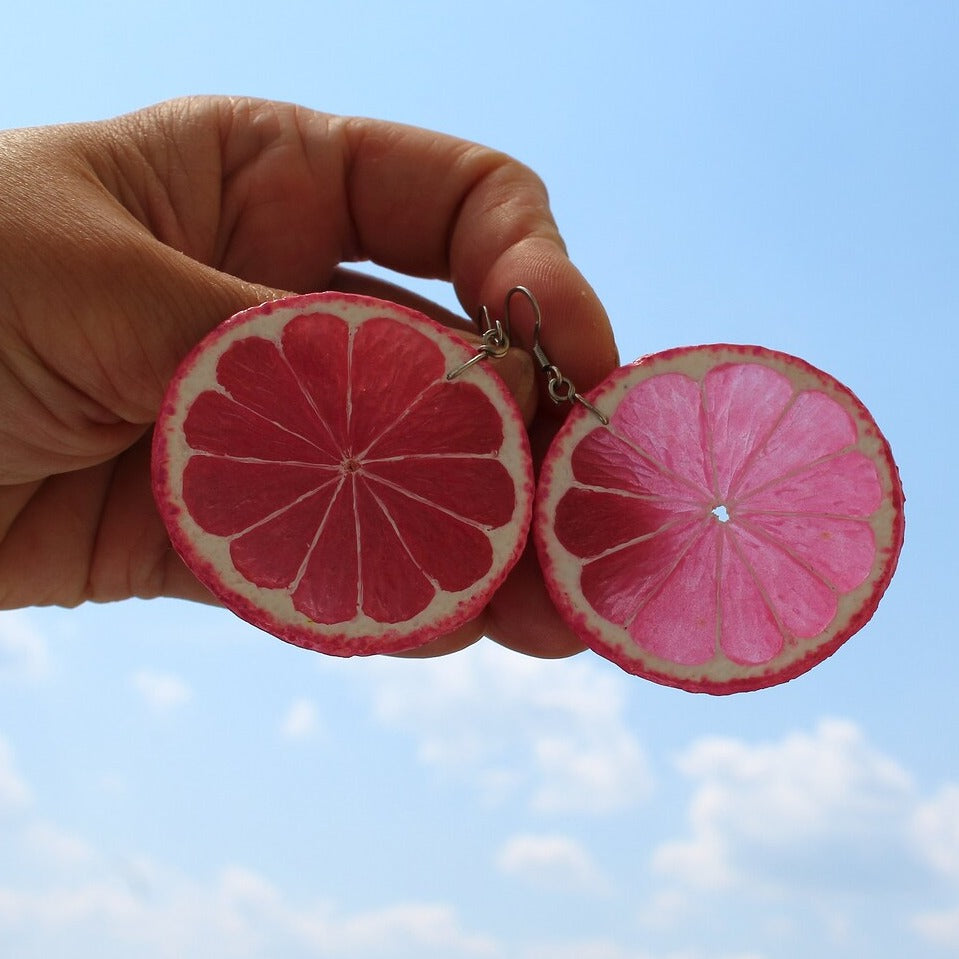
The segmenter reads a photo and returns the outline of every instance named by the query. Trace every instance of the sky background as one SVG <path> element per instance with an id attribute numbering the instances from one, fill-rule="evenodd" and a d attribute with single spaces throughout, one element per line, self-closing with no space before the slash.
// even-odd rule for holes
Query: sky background
<path id="1" fill-rule="evenodd" d="M 716 341 L 758 343 L 797 354 L 832 373 L 862 397 L 894 447 L 907 495 L 907 540 L 899 570 L 873 621 L 821 667 L 780 688 L 727 698 L 697 697 L 632 678 L 590 653 L 560 663 L 531 660 L 484 643 L 444 661 L 332 660 L 284 645 L 218 610 L 167 601 L 0 614 L 0 955 L 14 959 L 407 959 L 897 959 L 959 956 L 959 749 L 956 742 L 957 629 L 956 368 L 959 351 L 959 6 L 951 2 L 669 2 L 295 3 L 51 3 L 39 1 L 5 10 L 0 127 L 103 118 L 186 92 L 250 94 L 411 123 L 487 143 L 521 158 L 544 177 L 572 256 L 607 305 L 625 361 L 669 346 Z M 449 289 L 422 282 L 414 286 L 453 306 Z"/>

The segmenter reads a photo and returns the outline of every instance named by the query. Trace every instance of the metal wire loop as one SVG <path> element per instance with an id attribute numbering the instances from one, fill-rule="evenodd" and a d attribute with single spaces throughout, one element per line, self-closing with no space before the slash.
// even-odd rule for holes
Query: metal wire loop
<path id="1" fill-rule="evenodd" d="M 554 403 L 579 403 L 592 412 L 605 425 L 609 424 L 609 418 L 577 392 L 573 382 L 564 376 L 548 357 L 540 342 L 542 315 L 538 301 L 531 291 L 523 286 L 515 286 L 508 291 L 505 298 L 502 320 L 492 321 L 488 309 L 485 305 L 480 308 L 477 324 L 481 332 L 481 343 L 474 355 L 459 367 L 447 373 L 447 380 L 452 380 L 483 359 L 502 357 L 509 351 L 512 337 L 512 326 L 510 314 L 511 302 L 514 296 L 520 296 L 527 301 L 534 313 L 533 339 L 531 350 L 533 356 L 546 377 L 548 394 Z"/>
<path id="2" fill-rule="evenodd" d="M 507 315 L 505 322 L 500 320 L 491 321 L 487 307 L 481 306 L 477 322 L 481 332 L 481 343 L 472 357 L 458 367 L 446 374 L 446 380 L 452 380 L 459 376 L 475 364 L 487 358 L 497 359 L 505 356 L 510 347 L 509 323 Z"/>
<path id="3" fill-rule="evenodd" d="M 573 383 L 558 372 L 555 367 L 551 367 L 547 372 L 548 380 L 547 389 L 552 400 L 557 403 L 572 402 L 576 400 L 577 394 Z"/>
<path id="4" fill-rule="evenodd" d="M 603 425 L 609 425 L 609 418 L 587 400 L 577 391 L 573 382 L 563 375 L 557 366 L 550 360 L 540 342 L 540 335 L 542 323 L 542 314 L 537 300 L 527 287 L 518 286 L 511 289 L 506 297 L 505 314 L 508 323 L 510 299 L 517 294 L 522 295 L 532 306 L 534 313 L 533 341 L 531 351 L 541 370 L 547 378 L 547 391 L 552 401 L 557 404 L 564 403 L 579 403 L 599 418 Z"/>

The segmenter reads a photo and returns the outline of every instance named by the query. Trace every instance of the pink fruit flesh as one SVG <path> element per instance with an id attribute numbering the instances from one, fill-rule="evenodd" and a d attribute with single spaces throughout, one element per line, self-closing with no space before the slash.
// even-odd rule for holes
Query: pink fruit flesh
<path id="1" fill-rule="evenodd" d="M 544 466 L 536 531 L 545 572 L 556 602 L 587 642 L 632 672 L 685 688 L 719 693 L 773 684 L 798 674 L 829 654 L 869 617 L 891 576 L 902 539 L 901 492 L 888 449 L 865 410 L 843 387 L 793 357 L 736 347 L 702 347 L 649 358 L 623 371 L 590 399 L 612 411 L 608 429 L 578 410 L 554 445 L 569 455 L 569 469 L 552 451 Z M 698 377 L 683 371 L 697 352 L 712 351 L 712 361 Z"/>

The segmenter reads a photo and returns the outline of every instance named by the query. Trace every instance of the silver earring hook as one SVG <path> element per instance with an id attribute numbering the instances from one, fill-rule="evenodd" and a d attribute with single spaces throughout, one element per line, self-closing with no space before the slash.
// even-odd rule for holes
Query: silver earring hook
<path id="1" fill-rule="evenodd" d="M 488 308 L 484 305 L 480 307 L 477 319 L 477 325 L 481 332 L 481 342 L 475 354 L 468 360 L 453 370 L 449 371 L 446 375 L 446 380 L 452 380 L 459 376 L 479 361 L 489 358 L 496 359 L 506 355 L 510 347 L 510 331 L 508 315 L 508 308 L 504 318 L 505 322 L 500 320 L 491 321 Z"/>
<path id="2" fill-rule="evenodd" d="M 533 341 L 531 351 L 542 372 L 546 375 L 548 394 L 554 403 L 579 403 L 599 418 L 603 425 L 609 426 L 609 418 L 580 394 L 576 389 L 572 381 L 563 375 L 559 369 L 548 357 L 540 342 L 540 335 L 542 323 L 542 313 L 537 300 L 530 290 L 523 286 L 515 286 L 507 293 L 504 309 L 505 320 L 510 328 L 509 313 L 510 301 L 514 295 L 521 295 L 528 301 L 534 312 Z"/>
<path id="3" fill-rule="evenodd" d="M 447 373 L 446 379 L 451 380 L 459 376 L 479 361 L 489 358 L 500 358 L 509 351 L 512 335 L 512 324 L 510 314 L 511 301 L 516 294 L 527 300 L 534 314 L 533 340 L 531 349 L 532 355 L 547 379 L 547 391 L 553 403 L 579 403 L 595 415 L 603 425 L 609 426 L 609 418 L 577 391 L 572 381 L 565 377 L 544 351 L 540 341 L 542 322 L 542 313 L 537 299 L 527 287 L 518 285 L 508 290 L 504 303 L 502 320 L 491 320 L 489 310 L 485 305 L 480 308 L 476 324 L 481 331 L 481 343 L 472 357 L 455 369 Z"/>
<path id="4" fill-rule="evenodd" d="M 535 320 L 533 334 L 533 347 L 534 353 L 538 346 L 542 320 L 542 316 L 539 304 L 535 297 L 529 289 L 523 286 L 515 286 L 506 293 L 504 308 L 504 318 L 507 328 L 511 333 L 512 326 L 510 316 L 510 306 L 513 296 L 519 295 L 526 299 L 534 313 Z"/>

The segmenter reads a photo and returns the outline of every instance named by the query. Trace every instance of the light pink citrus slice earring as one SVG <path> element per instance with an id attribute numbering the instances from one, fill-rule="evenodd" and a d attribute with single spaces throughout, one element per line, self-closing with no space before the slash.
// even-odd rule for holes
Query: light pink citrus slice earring
<path id="1" fill-rule="evenodd" d="M 828 657 L 871 618 L 895 570 L 904 536 L 903 492 L 890 448 L 865 406 L 844 385 L 802 360 L 765 347 L 722 344 L 684 347 L 648 356 L 621 368 L 583 396 L 549 359 L 542 345 L 540 309 L 531 291 L 519 286 L 509 293 L 527 298 L 535 313 L 532 353 L 546 378 L 551 399 L 572 406 L 543 462 L 538 481 L 533 530 L 545 582 L 558 611 L 587 645 L 629 672 L 666 685 L 717 694 L 758 689 L 792 679 Z"/>

